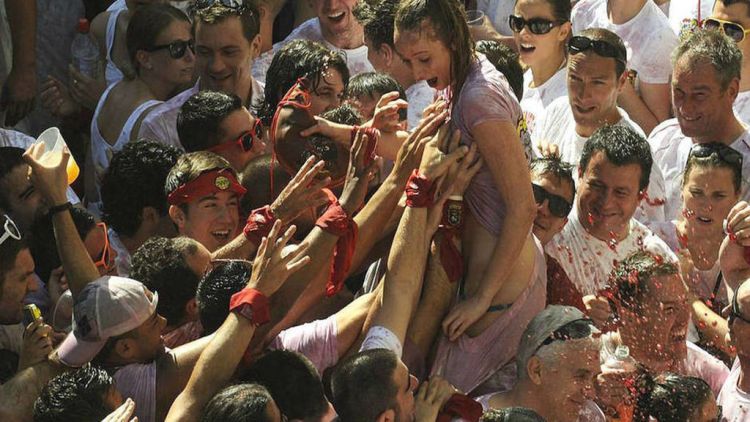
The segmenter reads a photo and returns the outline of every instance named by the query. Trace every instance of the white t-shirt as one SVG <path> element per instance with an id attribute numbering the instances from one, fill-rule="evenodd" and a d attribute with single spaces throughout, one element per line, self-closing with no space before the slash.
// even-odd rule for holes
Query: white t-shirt
<path id="1" fill-rule="evenodd" d="M 574 118 L 568 97 L 566 96 L 557 99 L 550 104 L 537 122 L 535 130 L 532 134 L 533 151 L 539 153 L 538 146 L 543 141 L 555 144 L 559 147 L 562 160 L 574 165 L 573 174 L 577 183 L 578 166 L 584 145 L 588 138 L 579 135 L 576 131 Z M 666 217 L 663 205 L 659 202 L 665 198 L 665 187 L 664 178 L 657 166 L 652 166 L 649 183 L 647 190 L 651 203 L 645 199 L 638 206 L 634 218 L 643 223 L 648 225 L 653 223 L 665 221 Z M 645 138 L 645 134 L 639 126 L 629 118 L 628 114 L 622 109 L 618 107 L 618 111 L 623 118 L 616 124 L 629 127 Z"/>
<path id="2" fill-rule="evenodd" d="M 290 41 L 297 39 L 305 39 L 322 43 L 329 49 L 343 53 L 350 73 L 350 77 L 360 73 L 374 71 L 373 67 L 370 63 L 367 57 L 367 48 L 364 44 L 358 48 L 352 49 L 341 49 L 328 42 L 323 36 L 321 27 L 318 17 L 308 20 L 292 31 L 284 40 L 273 45 L 272 49 L 260 55 L 253 64 L 252 73 L 253 78 L 265 84 L 266 74 L 273 58 L 274 54 Z"/>
<path id="3" fill-rule="evenodd" d="M 750 394 L 739 389 L 738 384 L 739 378 L 741 373 L 741 369 L 739 359 L 735 359 L 732 369 L 723 386 L 717 398 L 717 404 L 722 407 L 722 412 L 723 416 L 722 421 L 733 422 L 746 422 L 750 421 Z"/>
<path id="4" fill-rule="evenodd" d="M 659 167 L 664 178 L 666 203 L 664 207 L 667 220 L 677 219 L 681 211 L 682 203 L 681 198 L 682 180 L 690 150 L 694 141 L 683 134 L 676 119 L 671 119 L 661 123 L 655 128 L 649 137 L 655 165 Z M 742 183 L 740 199 L 749 201 L 750 195 L 747 181 L 750 174 L 750 134 L 746 129 L 730 146 L 736 150 L 743 156 Z"/>
<path id="5" fill-rule="evenodd" d="M 647 227 L 631 218 L 629 234 L 625 239 L 617 243 L 604 241 L 596 238 L 587 232 L 579 221 L 577 199 L 576 204 L 571 212 L 568 222 L 560 233 L 555 236 L 545 247 L 545 251 L 559 262 L 572 282 L 583 295 L 597 294 L 601 290 L 608 287 L 609 276 L 616 264 L 638 250 L 644 250 L 664 256 L 667 259 L 677 263 L 677 258 L 667 245 L 657 236 L 652 233 Z"/>
<path id="6" fill-rule="evenodd" d="M 424 109 L 433 102 L 437 91 L 429 86 L 425 81 L 420 81 L 407 88 L 405 92 L 408 104 L 407 113 L 407 119 L 408 129 L 411 130 L 415 128 L 421 120 Z"/>
<path id="7" fill-rule="evenodd" d="M 693 26 L 698 19 L 702 20 L 710 16 L 712 12 L 715 0 L 675 0 L 670 2 L 668 18 L 670 26 L 675 34 L 682 37 L 684 30 Z"/>
<path id="8" fill-rule="evenodd" d="M 566 82 L 567 71 L 566 67 L 562 67 L 549 79 L 545 83 L 538 87 L 531 87 L 533 80 L 531 69 L 527 70 L 524 74 L 524 88 L 523 97 L 520 102 L 530 135 L 534 133 L 536 123 L 543 114 L 545 110 L 552 102 L 558 98 L 563 97 L 567 98 L 567 80 Z"/>
<path id="9" fill-rule="evenodd" d="M 510 36 L 514 35 L 509 26 L 509 16 L 514 12 L 515 0 L 477 0 L 477 9 L 485 13 L 485 14 L 489 19 L 496 31 L 502 35 Z"/>
<path id="10" fill-rule="evenodd" d="M 637 71 L 639 80 L 646 83 L 657 84 L 665 84 L 669 82 L 672 71 L 670 55 L 678 43 L 677 37 L 671 29 L 668 20 L 656 4 L 651 1 L 647 1 L 639 13 L 628 22 L 621 24 L 613 24 L 609 19 L 607 10 L 608 0 L 582 0 L 577 3 L 572 12 L 573 33 L 577 34 L 587 28 L 598 27 L 611 30 L 621 37 L 627 49 L 628 57 L 628 67 Z"/>
<path id="11" fill-rule="evenodd" d="M 750 90 L 746 91 L 739 92 L 737 97 L 733 105 L 734 112 L 738 119 L 743 122 L 750 122 Z"/>
<path id="12" fill-rule="evenodd" d="M 117 252 L 117 257 L 115 260 L 118 276 L 123 277 L 128 277 L 131 270 L 131 255 L 129 251 L 121 241 L 116 231 L 109 227 L 108 232 L 109 242 L 111 247 Z"/>

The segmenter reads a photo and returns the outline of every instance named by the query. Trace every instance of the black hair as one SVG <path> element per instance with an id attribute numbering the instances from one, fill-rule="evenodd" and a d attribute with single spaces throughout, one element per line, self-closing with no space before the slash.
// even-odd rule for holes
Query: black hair
<path id="1" fill-rule="evenodd" d="M 181 107 L 177 119 L 176 126 L 180 142 L 187 152 L 195 152 L 209 149 L 219 143 L 220 139 L 219 127 L 226 117 L 243 107 L 241 99 L 237 95 L 214 91 L 199 91 L 191 96 Z"/>
<path id="2" fill-rule="evenodd" d="M 130 277 L 143 283 L 148 289 L 159 293 L 159 300 L 157 306 L 157 313 L 165 317 L 168 325 L 174 326 L 182 322 L 185 316 L 185 307 L 188 302 L 195 297 L 200 276 L 191 269 L 186 260 L 188 256 L 195 254 L 198 248 L 197 242 L 189 238 L 181 237 L 170 239 L 156 236 L 150 238 L 136 250 L 132 257 L 132 264 Z"/>
<path id="3" fill-rule="evenodd" d="M 573 198 L 575 198 L 575 183 L 572 172 L 573 166 L 569 163 L 562 161 L 561 157 L 554 155 L 531 159 L 532 160 L 529 166 L 533 181 L 535 175 L 536 176 L 548 175 L 555 177 L 559 183 L 565 182 L 569 183 L 572 188 L 573 194 Z"/>
<path id="4" fill-rule="evenodd" d="M 648 186 L 653 162 L 650 148 L 648 142 L 632 128 L 622 125 L 605 125 L 595 131 L 584 145 L 579 164 L 579 172 L 585 173 L 590 160 L 595 153 L 601 151 L 606 155 L 607 160 L 616 166 L 623 166 L 633 164 L 639 165 L 641 170 L 638 190 L 643 191 Z"/>
<path id="5" fill-rule="evenodd" d="M 126 42 L 129 58 L 137 74 L 140 70 L 138 61 L 136 57 L 137 52 L 141 50 L 148 50 L 156 46 L 156 41 L 159 35 L 168 28 L 171 23 L 175 21 L 182 21 L 189 24 L 190 20 L 182 11 L 168 4 L 154 3 L 138 8 L 133 14 L 128 25 L 126 35 Z"/>
<path id="6" fill-rule="evenodd" d="M 710 387 L 702 378 L 679 375 L 672 373 L 666 373 L 655 378 L 645 373 L 638 378 L 640 387 L 633 420 L 637 422 L 645 422 L 653 418 L 659 421 L 682 422 L 689 422 L 707 401 L 715 399 Z"/>
<path id="7" fill-rule="evenodd" d="M 553 13 L 555 19 L 559 22 L 567 22 L 571 20 L 572 5 L 570 0 L 545 0 L 551 6 Z M 514 4 L 518 4 L 518 0 L 515 0 Z"/>
<path id="8" fill-rule="evenodd" d="M 142 224 L 142 213 L 145 208 L 152 207 L 162 216 L 167 216 L 168 206 L 164 186 L 167 175 L 176 162 L 181 153 L 174 147 L 150 140 L 141 139 L 135 142 L 129 142 L 119 151 L 115 153 L 103 177 L 101 185 L 101 196 L 103 204 L 102 218 L 114 231 L 123 236 L 133 236 Z"/>
<path id="9" fill-rule="evenodd" d="M 469 30 L 463 4 L 457 0 L 402 0 L 398 6 L 395 18 L 395 27 L 400 31 L 421 31 L 423 22 L 429 22 L 434 32 L 434 36 L 441 40 L 447 49 L 451 51 L 451 85 L 453 89 L 452 98 L 458 99 L 464 83 L 470 71 L 470 67 L 475 59 L 474 42 Z M 433 34 L 423 34 L 429 37 Z"/>
<path id="10" fill-rule="evenodd" d="M 545 422 L 545 419 L 533 410 L 528 408 L 520 407 L 509 407 L 507 408 L 486 410 L 479 421 L 482 422 Z"/>
<path id="11" fill-rule="evenodd" d="M 345 96 L 348 98 L 357 98 L 361 96 L 368 96 L 375 99 L 379 99 L 384 94 L 395 91 L 399 92 L 399 98 L 405 100 L 407 99 L 404 89 L 393 77 L 387 74 L 379 72 L 365 72 L 352 76 L 347 86 Z"/>
<path id="12" fill-rule="evenodd" d="M 89 232 L 96 227 L 96 221 L 94 215 L 87 210 L 81 207 L 73 207 L 70 211 L 72 219 L 76 228 L 78 234 L 82 241 L 84 241 Z"/>
<path id="13" fill-rule="evenodd" d="M 732 177 L 734 192 L 739 193 L 742 187 L 742 162 L 729 162 L 721 157 L 719 150 L 723 148 L 727 148 L 733 151 L 735 150 L 732 147 L 722 144 L 713 142 L 705 144 L 708 148 L 715 147 L 716 151 L 705 157 L 689 154 L 683 174 L 682 183 L 683 187 L 687 181 L 690 174 L 694 167 L 709 168 L 722 168 L 729 169 L 732 173 Z M 735 151 L 739 155 L 741 154 Z"/>
<path id="14" fill-rule="evenodd" d="M 33 418 L 35 422 L 65 422 L 69 421 L 92 422 L 99 422 L 108 416 L 114 409 L 107 409 L 104 399 L 109 389 L 114 387 L 114 380 L 104 369 L 89 365 L 82 368 L 62 374 L 52 379 L 44 388 L 34 404 L 33 411 Z"/>
<path id="15" fill-rule="evenodd" d="M 192 14 L 194 23 L 193 26 L 193 32 L 195 32 L 195 25 L 199 22 L 211 25 L 218 23 L 232 16 L 238 16 L 240 20 L 243 30 L 243 35 L 248 42 L 252 42 L 259 34 L 260 30 L 260 13 L 256 2 L 251 0 L 240 0 L 243 5 L 239 8 L 230 8 L 225 6 L 219 1 L 214 2 L 211 6 L 201 9 L 194 9 Z"/>
<path id="16" fill-rule="evenodd" d="M 476 43 L 476 51 L 485 55 L 488 60 L 493 64 L 495 68 L 505 76 L 514 94 L 519 101 L 523 98 L 524 82 L 523 69 L 519 61 L 519 55 L 514 51 L 504 44 L 490 40 L 481 40 Z"/>
<path id="17" fill-rule="evenodd" d="M 394 30 L 396 10 L 398 6 L 398 0 L 375 0 L 371 1 L 358 1 L 352 11 L 353 14 L 363 28 L 364 36 L 372 45 L 378 51 L 383 43 L 394 48 Z"/>
<path id="18" fill-rule="evenodd" d="M 626 71 L 627 49 L 622 39 L 615 33 L 607 29 L 601 28 L 586 28 L 577 35 L 586 37 L 592 40 L 603 41 L 612 46 L 617 51 L 617 57 L 622 58 L 622 60 L 611 58 L 615 63 L 615 71 L 618 78 Z M 588 54 L 592 52 L 596 54 L 593 49 L 579 54 Z"/>
<path id="19" fill-rule="evenodd" d="M 267 72 L 263 103 L 258 111 L 258 115 L 264 125 L 270 127 L 274 115 L 279 102 L 291 87 L 301 78 L 307 78 L 310 83 L 310 91 L 316 91 L 327 69 L 336 69 L 341 75 L 345 87 L 348 83 L 350 76 L 346 62 L 342 54 L 331 50 L 317 42 L 302 39 L 298 39 L 290 42 L 280 49 L 274 56 Z"/>
<path id="20" fill-rule="evenodd" d="M 260 208 L 273 202 L 284 187 L 288 184 L 292 177 L 289 173 L 284 170 L 278 163 L 274 161 L 271 154 L 264 154 L 250 160 L 241 171 L 239 177 L 239 182 L 247 189 L 247 193 L 240 199 L 240 209 L 241 215 L 248 215 L 255 209 Z M 273 171 L 273 180 L 276 187 L 272 193 L 271 188 L 271 171 Z"/>
<path id="21" fill-rule="evenodd" d="M 0 147 L 0 182 L 4 179 L 17 167 L 25 164 L 23 158 L 24 150 L 16 147 Z M 0 192 L 0 208 L 9 211 L 11 207 L 9 198 L 7 198 L 3 192 Z"/>
<path id="22" fill-rule="evenodd" d="M 322 117 L 332 122 L 337 123 L 344 124 L 352 126 L 362 124 L 363 118 L 354 106 L 348 103 L 345 103 L 320 115 Z"/>
<path id="23" fill-rule="evenodd" d="M 631 254 L 617 264 L 610 274 L 608 284 L 614 287 L 616 300 L 624 307 L 635 310 L 639 309 L 644 297 L 649 294 L 649 281 L 654 277 L 677 274 L 678 266 L 660 255 L 656 255 L 646 251 L 640 250 Z"/>
<path id="24" fill-rule="evenodd" d="M 19 253 L 24 250 L 29 249 L 26 239 L 22 236 L 20 240 L 18 240 L 8 237 L 0 246 L 0 299 L 2 296 L 2 286 L 5 280 L 6 274 L 15 267 L 15 262 Z M 0 213 L 0 220 L 4 224 L 5 220 L 4 216 Z"/>
<path id="25" fill-rule="evenodd" d="M 381 413 L 396 406 L 396 396 L 399 389 L 393 380 L 393 375 L 398 363 L 398 358 L 392 351 L 385 349 L 372 349 L 355 354 L 342 361 L 334 370 L 331 377 L 332 402 L 340 419 L 349 422 L 370 422 L 376 420 Z"/>
<path id="26" fill-rule="evenodd" d="M 225 388 L 219 392 L 207 403 L 203 409 L 202 422 L 244 422 L 248 421 L 257 422 L 272 422 L 267 412 L 267 406 L 273 402 L 273 398 L 265 387 L 255 384 L 237 384 Z"/>
<path id="27" fill-rule="evenodd" d="M 200 320 L 204 330 L 204 335 L 211 334 L 221 326 L 229 314 L 229 303 L 232 295 L 245 288 L 252 272 L 243 262 L 230 261 L 225 264 L 217 266 L 203 277 L 197 286 L 196 298 Z"/>
<path id="28" fill-rule="evenodd" d="M 275 350 L 269 352 L 254 362 L 241 379 L 245 382 L 252 382 L 265 386 L 269 391 L 282 412 L 290 419 L 311 420 L 322 416 L 328 411 L 328 403 L 325 397 L 320 377 L 314 365 L 303 355 L 297 352 L 282 350 Z"/>

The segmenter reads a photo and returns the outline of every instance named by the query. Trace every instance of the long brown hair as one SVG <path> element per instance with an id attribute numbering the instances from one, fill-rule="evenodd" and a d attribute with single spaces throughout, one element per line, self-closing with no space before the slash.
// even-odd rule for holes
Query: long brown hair
<path id="1" fill-rule="evenodd" d="M 451 98 L 457 99 L 464 83 L 470 71 L 471 64 L 475 58 L 474 42 L 469 30 L 463 5 L 456 0 L 405 0 L 400 3 L 395 15 L 395 26 L 400 31 L 419 31 L 423 22 L 428 19 L 437 36 L 451 52 L 451 83 L 452 91 Z"/>

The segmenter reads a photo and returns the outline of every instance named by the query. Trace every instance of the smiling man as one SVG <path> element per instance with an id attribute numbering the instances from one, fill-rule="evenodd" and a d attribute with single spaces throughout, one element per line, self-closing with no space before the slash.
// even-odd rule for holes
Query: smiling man
<path id="1" fill-rule="evenodd" d="M 246 191 L 238 182 L 235 172 L 226 160 L 211 152 L 195 152 L 181 156 L 167 177 L 165 188 L 168 197 L 170 217 L 177 227 L 179 234 L 189 237 L 199 242 L 212 253 L 228 243 L 238 234 L 239 222 L 239 201 Z"/>
<path id="2" fill-rule="evenodd" d="M 699 31 L 692 34 L 680 44 L 673 54 L 674 67 L 672 81 L 673 108 L 676 118 L 664 122 L 655 128 L 649 138 L 654 156 L 654 164 L 660 168 L 665 180 L 666 203 L 665 212 L 668 220 L 677 219 L 681 211 L 682 178 L 691 148 L 696 143 L 719 142 L 730 146 L 743 156 L 741 199 L 749 199 L 746 180 L 750 173 L 750 135 L 733 111 L 733 104 L 739 93 L 742 54 L 735 42 L 716 31 Z"/>
<path id="3" fill-rule="evenodd" d="M 262 54 L 254 64 L 252 69 L 253 77 L 258 80 L 264 82 L 273 57 L 278 50 L 289 42 L 296 39 L 305 39 L 320 42 L 332 50 L 342 52 L 346 58 L 347 66 L 351 75 L 375 70 L 368 60 L 368 49 L 364 42 L 363 28 L 352 13 L 354 7 L 358 0 L 312 0 L 311 3 L 315 10 L 317 16 L 303 23 L 298 27 L 282 41 L 274 44 L 272 49 Z"/>

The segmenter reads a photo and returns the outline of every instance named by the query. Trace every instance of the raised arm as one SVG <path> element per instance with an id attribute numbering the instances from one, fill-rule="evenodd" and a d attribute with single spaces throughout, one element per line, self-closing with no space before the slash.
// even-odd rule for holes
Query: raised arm
<path id="1" fill-rule="evenodd" d="M 44 151 L 44 144 L 34 144 L 24 155 L 24 159 L 31 168 L 30 178 L 34 186 L 41 194 L 54 213 L 52 217 L 57 248 L 67 277 L 69 287 L 74 299 L 86 284 L 100 277 L 99 273 L 85 247 L 73 222 L 70 212 L 61 206 L 69 202 L 66 195 L 67 187 L 67 164 L 70 158 L 70 152 L 66 149 L 61 153 L 60 160 L 45 158 L 44 163 L 40 161 Z M 54 212 L 55 208 L 61 211 Z"/>
<path id="2" fill-rule="evenodd" d="M 750 278 L 750 263 L 747 261 L 750 255 L 747 251 L 750 246 L 750 205 L 744 201 L 739 201 L 730 211 L 727 218 L 727 230 L 728 234 L 725 238 L 721 246 L 719 259 L 722 273 L 725 280 L 731 297 L 736 289 L 744 282 Z"/>
<path id="3" fill-rule="evenodd" d="M 2 89 L 0 97 L 0 110 L 7 111 L 5 125 L 12 126 L 25 117 L 33 108 L 37 82 L 36 77 L 36 24 L 37 7 L 35 1 L 23 0 L 6 0 L 5 5 L 8 21 L 13 52 L 12 66 Z"/>
<path id="4" fill-rule="evenodd" d="M 243 356 L 258 324 L 268 322 L 267 299 L 285 282 L 289 275 L 297 271 L 309 262 L 309 258 L 305 255 L 306 247 L 301 245 L 293 252 L 282 258 L 281 252 L 295 231 L 295 227 L 291 226 L 279 240 L 278 237 L 282 226 L 281 221 L 277 221 L 266 239 L 262 241 L 253 265 L 252 275 L 245 289 L 233 297 L 230 306 L 234 306 L 240 297 L 249 297 L 246 307 L 252 310 L 250 315 L 239 308 L 230 313 L 200 357 L 184 390 L 173 403 L 166 418 L 169 421 L 199 421 L 204 406 L 218 390 L 224 386 L 229 380 Z"/>

